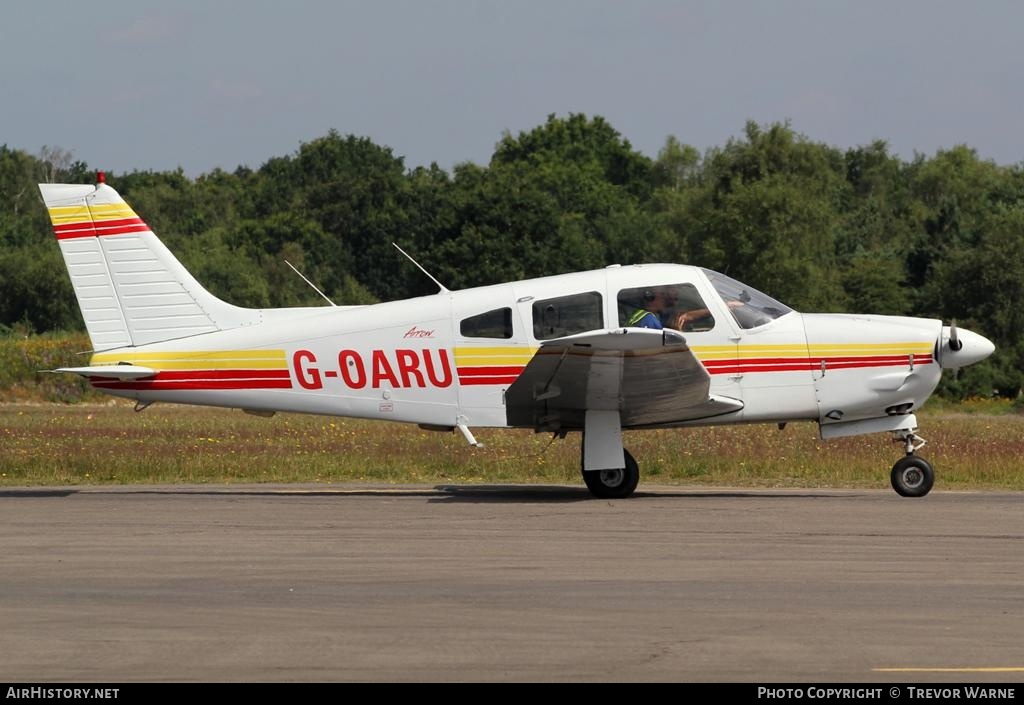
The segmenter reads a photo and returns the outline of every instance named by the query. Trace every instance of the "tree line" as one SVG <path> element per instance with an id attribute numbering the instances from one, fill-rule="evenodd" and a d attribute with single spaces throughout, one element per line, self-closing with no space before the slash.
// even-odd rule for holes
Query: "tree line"
<path id="1" fill-rule="evenodd" d="M 946 395 L 1020 395 L 1024 369 L 1024 165 L 999 166 L 964 145 L 903 161 L 881 140 L 846 150 L 811 140 L 784 123 L 746 125 L 742 136 L 702 152 L 670 136 L 655 159 L 641 154 L 603 118 L 570 113 L 518 134 L 503 134 L 488 164 L 460 163 L 449 172 L 434 165 L 409 169 L 390 147 L 334 130 L 256 168 L 218 169 L 190 180 L 182 171 L 110 173 L 106 177 L 206 287 L 229 302 L 252 307 L 316 305 L 324 302 L 284 264 L 290 261 L 337 303 L 364 303 L 432 292 L 434 286 L 390 246 L 395 241 L 451 289 L 601 267 L 611 263 L 674 262 L 695 264 L 723 271 L 803 311 L 856 312 L 937 317 L 983 333 L 997 344 L 997 353 L 985 364 L 973 366 L 943 381 Z M 36 184 L 41 181 L 94 183 L 95 173 L 62 149 L 46 148 L 35 156 L 0 146 L 0 330 L 26 333 L 84 328 Z"/>

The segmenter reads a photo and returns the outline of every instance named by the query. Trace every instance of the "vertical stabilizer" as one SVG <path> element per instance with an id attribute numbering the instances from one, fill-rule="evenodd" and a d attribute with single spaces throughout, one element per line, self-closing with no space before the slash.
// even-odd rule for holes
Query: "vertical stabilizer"
<path id="1" fill-rule="evenodd" d="M 259 319 L 259 311 L 233 306 L 213 296 L 198 283 L 114 189 L 101 182 L 97 185 L 39 184 L 40 189 L 51 219 L 94 350 L 140 345 L 255 324 Z"/>

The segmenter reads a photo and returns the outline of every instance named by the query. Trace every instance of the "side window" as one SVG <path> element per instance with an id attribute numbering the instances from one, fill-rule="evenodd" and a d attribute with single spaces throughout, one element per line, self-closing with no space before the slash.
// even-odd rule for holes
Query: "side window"
<path id="1" fill-rule="evenodd" d="M 713 315 L 692 284 L 670 284 L 624 289 L 620 291 L 617 298 L 620 325 L 624 327 L 671 328 L 688 332 L 710 331 L 715 324 Z"/>
<path id="2" fill-rule="evenodd" d="M 533 302 L 532 311 L 534 337 L 539 340 L 551 339 L 603 328 L 602 313 L 602 298 L 599 292 L 588 292 L 586 293 L 543 300 Z"/>
<path id="3" fill-rule="evenodd" d="M 509 339 L 513 337 L 512 313 L 511 308 L 506 307 L 493 310 L 464 319 L 460 323 L 460 332 L 463 337 L 472 338 L 486 338 Z"/>

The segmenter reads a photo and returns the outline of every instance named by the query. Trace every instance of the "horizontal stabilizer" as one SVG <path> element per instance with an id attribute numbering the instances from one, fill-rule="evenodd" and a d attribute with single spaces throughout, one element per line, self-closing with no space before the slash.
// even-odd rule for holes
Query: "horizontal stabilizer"
<path id="1" fill-rule="evenodd" d="M 59 368 L 51 372 L 60 373 L 72 373 L 91 378 L 116 379 L 124 381 L 146 378 L 155 376 L 158 371 L 147 367 L 132 365 L 100 365 L 93 366 L 66 368 Z"/>

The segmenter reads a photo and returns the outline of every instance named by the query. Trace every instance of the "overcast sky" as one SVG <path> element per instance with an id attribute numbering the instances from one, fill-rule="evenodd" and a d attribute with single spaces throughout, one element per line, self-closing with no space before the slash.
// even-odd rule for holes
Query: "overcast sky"
<path id="1" fill-rule="evenodd" d="M 211 0 L 55 1 L 6 3 L 0 26 L 0 144 L 37 153 L 43 144 L 69 149 L 92 167 L 118 171 L 182 168 L 192 177 L 216 167 L 259 166 L 271 157 L 286 155 L 333 128 L 391 147 L 411 167 L 436 162 L 446 170 L 463 160 L 486 164 L 504 130 L 516 133 L 542 124 L 549 113 L 581 112 L 605 117 L 636 148 L 653 158 L 670 134 L 702 150 L 741 135 L 745 121 L 790 121 L 794 129 L 814 140 L 848 148 L 882 138 L 904 159 L 965 143 L 1002 165 L 1024 162 L 1024 3 L 1013 0 L 940 1 L 682 0 L 417 0 L 222 2 Z"/>

